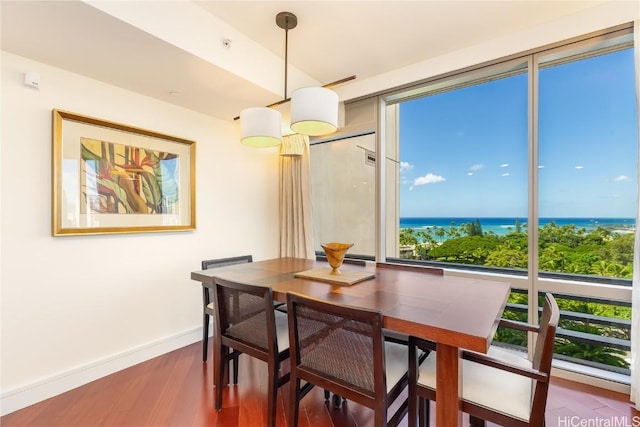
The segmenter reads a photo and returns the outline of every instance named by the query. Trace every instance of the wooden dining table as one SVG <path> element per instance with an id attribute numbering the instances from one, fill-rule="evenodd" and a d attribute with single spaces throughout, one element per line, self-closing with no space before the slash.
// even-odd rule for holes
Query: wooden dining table
<path id="1" fill-rule="evenodd" d="M 375 277 L 350 285 L 335 284 L 320 280 L 296 277 L 296 273 L 326 268 L 331 269 L 326 262 L 299 258 L 278 258 L 268 260 L 192 272 L 190 278 L 208 287 L 213 287 L 215 277 L 248 284 L 272 287 L 275 300 L 285 302 L 287 292 L 294 292 L 324 300 L 360 307 L 379 310 L 383 313 L 384 328 L 435 342 L 437 354 L 437 376 L 436 425 L 440 427 L 461 426 L 462 418 L 459 401 L 461 394 L 461 351 L 466 350 L 487 353 L 510 292 L 510 286 L 506 283 L 481 279 L 457 277 L 433 273 L 430 269 L 418 268 L 397 268 L 389 264 L 375 264 L 364 266 L 343 264 L 341 268 L 345 274 L 369 272 Z"/>

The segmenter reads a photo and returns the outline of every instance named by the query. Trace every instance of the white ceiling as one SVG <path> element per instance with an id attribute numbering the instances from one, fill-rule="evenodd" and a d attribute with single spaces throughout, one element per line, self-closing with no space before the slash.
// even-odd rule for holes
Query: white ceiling
<path id="1" fill-rule="evenodd" d="M 521 30 L 540 25 L 600 4 L 606 1 L 557 1 L 541 0 L 483 1 L 211 1 L 105 1 L 101 2 L 65 1 L 17 1 L 1 0 L 1 48 L 6 51 L 229 121 L 244 107 L 270 104 L 284 97 L 284 31 L 275 25 L 275 15 L 282 11 L 294 12 L 298 19 L 298 27 L 289 31 L 289 75 L 288 94 L 297 87 L 307 84 L 324 84 L 352 75 L 364 79 Z M 224 48 L 223 39 L 231 39 L 230 48 Z"/>

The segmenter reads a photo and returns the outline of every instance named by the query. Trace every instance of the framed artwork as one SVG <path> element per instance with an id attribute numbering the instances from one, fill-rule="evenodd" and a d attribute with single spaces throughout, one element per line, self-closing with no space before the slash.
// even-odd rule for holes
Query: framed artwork
<path id="1" fill-rule="evenodd" d="M 128 233 L 195 230 L 195 142 L 180 138 L 54 109 L 53 114 L 53 124 L 52 235 L 57 236 L 91 234 Z"/>

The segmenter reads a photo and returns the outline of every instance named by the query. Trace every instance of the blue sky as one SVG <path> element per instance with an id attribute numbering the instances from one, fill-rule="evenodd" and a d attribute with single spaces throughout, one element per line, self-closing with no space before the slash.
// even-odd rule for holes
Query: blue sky
<path id="1" fill-rule="evenodd" d="M 400 105 L 400 157 L 401 161 L 400 216 L 407 217 L 527 217 L 528 150 L 527 145 L 527 75 L 521 74 L 506 78 L 405 102 Z M 540 167 L 539 195 L 540 217 L 635 217 L 637 194 L 638 131 L 633 69 L 633 49 L 623 51 L 543 69 L 540 73 L 539 111 Z"/>

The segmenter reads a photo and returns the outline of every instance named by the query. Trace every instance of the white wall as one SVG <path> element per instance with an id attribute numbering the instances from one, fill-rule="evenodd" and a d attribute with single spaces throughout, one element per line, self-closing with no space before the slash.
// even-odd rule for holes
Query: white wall
<path id="1" fill-rule="evenodd" d="M 277 149 L 251 149 L 240 145 L 236 125 L 171 105 L 93 80 L 7 53 L 2 51 L 1 146 L 0 197 L 1 370 L 2 414 L 7 413 L 138 362 L 199 340 L 201 331 L 201 286 L 190 279 L 190 272 L 198 269 L 202 259 L 251 253 L 258 260 L 278 256 Z M 197 230 L 190 232 L 51 237 L 51 199 L 52 113 L 54 108 L 147 129 L 196 141 L 197 205 Z M 22 81 L 27 70 L 41 74 L 40 90 L 25 86 Z"/>

